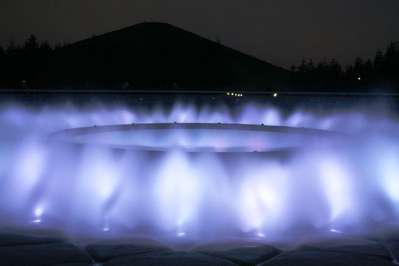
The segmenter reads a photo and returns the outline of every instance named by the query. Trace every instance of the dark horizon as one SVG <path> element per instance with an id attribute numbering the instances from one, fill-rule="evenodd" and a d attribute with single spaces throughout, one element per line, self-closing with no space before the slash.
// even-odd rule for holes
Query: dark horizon
<path id="1" fill-rule="evenodd" d="M 287 65 L 283 65 L 275 64 L 270 60 L 258 57 L 252 54 L 235 48 L 224 43 L 218 38 L 215 39 L 209 38 L 198 33 L 189 31 L 176 25 L 171 24 L 167 22 L 155 21 L 143 21 L 136 24 L 127 26 L 120 28 L 115 29 L 108 32 L 104 32 L 96 34 L 93 34 L 82 39 L 72 41 L 72 42 L 65 41 L 61 41 L 55 42 L 48 39 L 40 39 L 37 34 L 33 32 L 18 41 L 11 39 L 2 43 L 0 38 L 0 49 L 2 48 L 5 52 L 10 45 L 15 45 L 15 47 L 23 47 L 33 36 L 38 43 L 38 45 L 42 44 L 46 45 L 48 44 L 52 49 L 56 49 L 58 47 L 62 47 L 71 45 L 85 41 L 89 40 L 98 36 L 105 35 L 116 32 L 122 31 L 129 28 L 133 27 L 137 25 L 149 23 L 162 24 L 166 24 L 194 34 L 211 41 L 215 42 L 244 54 L 267 63 L 270 63 L 277 67 L 279 67 L 288 70 L 292 70 L 293 67 L 297 68 L 298 67 L 305 62 L 305 63 L 310 62 L 316 64 L 324 62 L 328 62 L 332 60 L 336 61 L 341 65 L 343 69 L 350 67 L 359 59 L 363 60 L 365 62 L 368 60 L 373 60 L 378 52 L 383 52 L 391 45 L 397 46 L 399 43 L 399 36 L 397 41 L 392 40 L 382 47 L 378 47 L 375 51 L 368 56 L 353 55 L 353 59 L 346 62 L 343 62 L 334 57 L 324 56 L 320 58 L 313 58 L 304 56 L 297 62 Z"/>
<path id="2" fill-rule="evenodd" d="M 348 66 L 342 65 L 335 57 L 318 61 L 304 60 L 299 64 L 290 68 L 291 72 L 228 47 L 217 41 L 209 40 L 201 36 L 170 24 L 169 23 L 140 23 L 129 27 L 99 35 L 64 46 L 60 46 L 54 49 L 44 41 L 38 40 L 33 34 L 21 45 L 10 45 L 4 50 L 0 48 L 0 67 L 2 73 L 0 83 L 4 87 L 46 89 L 51 87 L 59 89 L 66 86 L 77 86 L 81 88 L 114 89 L 161 89 L 173 90 L 178 88 L 190 90 L 216 88 L 221 89 L 238 87 L 244 90 L 270 90 L 278 88 L 283 91 L 336 91 L 369 92 L 377 89 L 386 92 L 398 91 L 398 77 L 399 47 L 398 43 L 392 43 L 384 49 L 377 50 L 374 56 L 366 59 L 358 58 Z"/>
<path id="3" fill-rule="evenodd" d="M 1 1 L 0 6 L 0 44 L 5 45 L 10 39 L 20 43 L 33 33 L 41 40 L 48 40 L 52 43 L 70 43 L 146 21 L 157 21 L 169 23 L 212 40 L 219 40 L 222 44 L 269 62 L 287 68 L 294 64 L 298 65 L 303 58 L 319 61 L 325 58 L 335 58 L 343 64 L 352 63 L 357 56 L 365 59 L 373 56 L 378 49 L 384 49 L 388 44 L 399 40 L 399 16 L 399 2 L 392 0 L 382 2 L 373 0 L 361 1 L 313 1 L 304 3 L 287 1 L 271 2 L 266 3 L 257 1 L 250 4 L 228 3 L 223 2 L 211 3 L 204 1 L 192 4 L 176 0 L 165 4 L 158 1 L 142 2 L 121 1 L 117 3 L 105 1 L 79 1 L 55 2 L 47 0 L 35 1 L 16 0 L 18 1 Z"/>

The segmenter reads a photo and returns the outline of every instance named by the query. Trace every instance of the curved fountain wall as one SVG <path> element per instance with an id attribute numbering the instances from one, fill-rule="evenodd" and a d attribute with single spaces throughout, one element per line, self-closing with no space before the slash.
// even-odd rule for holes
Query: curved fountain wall
<path id="1" fill-rule="evenodd" d="M 126 234 L 145 234 L 157 238 L 189 238 L 197 241 L 217 239 L 228 236 L 269 240 L 283 239 L 288 235 L 323 232 L 368 232 L 378 227 L 390 226 L 398 220 L 399 183 L 398 128 L 396 120 L 387 116 L 376 117 L 365 113 L 352 111 L 320 115 L 300 110 L 284 116 L 274 108 L 249 105 L 234 113 L 227 108 L 211 109 L 205 107 L 198 109 L 191 105 L 177 105 L 169 112 L 158 109 L 144 111 L 132 108 L 118 108 L 111 110 L 96 108 L 86 110 L 62 107 L 52 108 L 36 111 L 14 107 L 5 108 L 0 112 L 2 155 L 0 166 L 0 209 L 3 226 L 55 228 L 71 234 L 87 234 L 95 236 Z M 338 141 L 334 138 L 326 137 L 309 140 L 288 134 L 281 139 L 273 139 L 272 144 L 288 141 L 287 147 L 272 146 L 277 149 L 295 147 L 283 153 L 270 153 L 263 144 L 268 137 L 259 140 L 252 135 L 239 135 L 229 136 L 201 131 L 173 131 L 169 134 L 152 136 L 147 132 L 135 136 L 135 145 L 142 144 L 148 149 L 133 149 L 123 142 L 126 136 L 77 138 L 71 143 L 50 140 L 50 134 L 72 128 L 87 127 L 99 130 L 104 126 L 137 124 L 170 123 L 174 126 L 185 123 L 207 123 L 222 128 L 224 123 L 230 125 L 285 126 L 295 128 L 306 128 L 335 131 L 345 136 Z M 231 142 L 240 144 L 244 150 L 228 150 Z M 228 145 L 209 150 L 225 139 Z M 150 143 L 163 149 L 147 148 Z"/>

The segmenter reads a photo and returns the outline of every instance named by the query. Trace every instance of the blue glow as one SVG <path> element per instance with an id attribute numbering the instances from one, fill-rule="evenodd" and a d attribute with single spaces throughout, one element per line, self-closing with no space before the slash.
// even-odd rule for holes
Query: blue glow
<path id="1" fill-rule="evenodd" d="M 254 239 L 269 241 L 285 239 L 300 228 L 323 234 L 349 232 L 351 227 L 365 233 L 378 226 L 399 223 L 399 128 L 396 118 L 383 114 L 377 115 L 361 110 L 348 110 L 344 112 L 311 112 L 303 109 L 285 113 L 276 108 L 254 104 L 244 105 L 234 112 L 222 105 L 214 108 L 178 103 L 173 108 L 155 107 L 151 110 L 116 106 L 112 108 L 95 107 L 83 109 L 67 106 L 49 107 L 40 111 L 11 106 L 0 108 L 0 143 L 3 149 L 0 164 L 0 209 L 4 226 L 24 223 L 57 230 L 74 236 L 80 233 L 93 237 L 143 234 L 162 239 L 190 238 L 199 242 L 229 237 Z M 322 137 L 323 133 L 313 135 L 275 130 L 270 132 L 229 129 L 150 129 L 107 132 L 101 130 L 103 125 L 169 123 L 213 123 L 222 127 L 226 124 L 276 126 L 330 130 L 338 133 Z M 88 134 L 78 134 L 62 143 L 49 141 L 48 134 L 74 128 L 94 126 L 100 131 Z M 242 93 L 228 92 L 233 95 Z"/>

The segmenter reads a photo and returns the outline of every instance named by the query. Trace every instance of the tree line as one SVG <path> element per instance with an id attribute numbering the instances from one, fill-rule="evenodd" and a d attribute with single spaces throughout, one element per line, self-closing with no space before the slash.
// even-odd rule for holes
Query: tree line
<path id="1" fill-rule="evenodd" d="M 66 45 L 64 44 L 57 44 L 52 46 L 48 41 L 39 41 L 35 35 L 30 35 L 22 44 L 18 44 L 11 40 L 5 47 L 0 46 L 0 86 L 10 88 L 17 88 L 24 87 L 28 84 L 37 80 L 40 73 L 47 68 L 50 57 L 54 51 Z"/>
<path id="2" fill-rule="evenodd" d="M 317 87 L 328 87 L 332 88 L 340 86 L 346 86 L 350 88 L 361 88 L 378 89 L 378 88 L 395 90 L 399 93 L 399 42 L 389 44 L 385 50 L 378 50 L 373 58 L 363 59 L 358 56 L 353 63 L 343 67 L 336 59 L 324 59 L 317 63 L 310 59 L 303 59 L 299 65 L 294 65 L 290 68 L 293 74 L 293 81 L 298 85 Z"/>
<path id="3" fill-rule="evenodd" d="M 383 89 L 389 89 L 399 92 L 399 42 L 389 44 L 386 49 L 377 51 L 374 58 L 368 59 L 357 58 L 351 65 L 343 66 L 335 59 L 325 59 L 315 63 L 312 59 L 303 59 L 299 65 L 293 65 L 291 68 L 291 77 L 290 84 L 294 87 L 304 90 L 323 90 Z M 0 86 L 10 88 L 25 88 L 35 83 L 39 86 L 46 83 L 46 77 L 40 76 L 47 68 L 52 55 L 57 49 L 61 49 L 66 44 L 51 45 L 46 41 L 39 41 L 35 35 L 31 35 L 20 46 L 14 42 L 10 42 L 4 47 L 0 46 Z"/>

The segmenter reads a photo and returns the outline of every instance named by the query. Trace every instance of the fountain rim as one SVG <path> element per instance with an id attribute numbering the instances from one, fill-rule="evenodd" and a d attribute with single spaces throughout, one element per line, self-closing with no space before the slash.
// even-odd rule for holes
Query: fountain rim
<path id="1" fill-rule="evenodd" d="M 49 135 L 48 137 L 50 141 L 61 141 L 68 144 L 85 145 L 92 145 L 124 150 L 124 149 L 135 150 L 164 152 L 167 149 L 161 147 L 149 148 L 145 148 L 141 146 L 132 146 L 134 145 L 120 147 L 108 144 L 79 143 L 67 139 L 71 137 L 109 132 L 117 132 L 133 130 L 170 130 L 179 129 L 186 130 L 195 129 L 202 130 L 206 129 L 215 130 L 227 130 L 246 131 L 282 133 L 291 134 L 289 133 L 303 134 L 325 138 L 336 137 L 342 137 L 344 134 L 335 131 L 320 129 L 300 127 L 266 125 L 264 124 L 252 124 L 230 123 L 180 123 L 174 122 L 172 123 L 136 123 L 124 124 L 102 125 L 96 125 L 84 127 L 70 128 L 55 132 Z M 225 153 L 251 153 L 255 152 L 260 153 L 268 153 L 277 151 L 257 151 L 228 151 Z M 188 150 L 180 148 L 189 152 L 203 152 L 198 150 Z M 289 150 L 298 149 L 298 147 L 293 148 L 284 148 L 280 150 Z M 210 151 L 214 153 L 218 151 Z"/>

